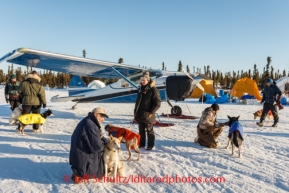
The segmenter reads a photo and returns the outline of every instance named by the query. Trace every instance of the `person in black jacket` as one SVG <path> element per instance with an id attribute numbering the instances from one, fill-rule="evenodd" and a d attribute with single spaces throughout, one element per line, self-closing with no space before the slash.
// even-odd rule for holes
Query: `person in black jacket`
<path id="1" fill-rule="evenodd" d="M 19 95 L 21 83 L 20 82 L 16 80 L 16 75 L 12 74 L 10 77 L 10 81 L 7 82 L 5 86 L 5 98 L 7 103 L 10 103 L 10 107 L 12 111 L 21 104 L 20 100 L 19 99 Z"/>
<path id="2" fill-rule="evenodd" d="M 274 84 L 273 85 L 273 80 L 270 78 L 269 77 L 266 81 L 266 85 L 262 92 L 263 92 L 263 96 L 261 102 L 262 105 L 264 103 L 263 107 L 263 111 L 260 120 L 260 122 L 257 122 L 257 125 L 261 127 L 264 125 L 264 121 L 266 116 L 268 112 L 270 109 L 274 118 L 274 125 L 273 123 L 272 127 L 277 127 L 278 125 L 279 118 L 278 115 L 278 106 L 276 105 L 280 104 L 280 101 L 282 97 L 282 94 L 279 88 Z"/>
<path id="3" fill-rule="evenodd" d="M 74 183 L 80 183 L 81 179 L 98 178 L 103 177 L 104 173 L 104 167 L 102 155 L 106 141 L 105 137 L 103 137 L 101 130 L 101 125 L 105 118 L 109 118 L 108 117 L 104 109 L 100 107 L 98 107 L 89 112 L 87 117 L 86 117 L 79 122 L 74 131 L 71 138 L 71 145 L 70 150 L 69 161 L 73 173 L 71 177 Z"/>
<path id="4" fill-rule="evenodd" d="M 140 147 L 145 147 L 146 139 L 146 135 L 147 133 L 148 141 L 148 145 L 146 149 L 147 150 L 151 150 L 154 146 L 155 136 L 153 128 L 153 123 L 155 120 L 155 115 L 156 111 L 160 108 L 161 104 L 161 102 L 160 95 L 158 90 L 155 86 L 155 81 L 152 81 L 149 75 L 149 72 L 145 72 L 141 78 L 141 85 L 138 91 L 134 112 L 134 119 L 138 122 L 139 126 L 139 133 L 141 137 L 140 143 Z"/>

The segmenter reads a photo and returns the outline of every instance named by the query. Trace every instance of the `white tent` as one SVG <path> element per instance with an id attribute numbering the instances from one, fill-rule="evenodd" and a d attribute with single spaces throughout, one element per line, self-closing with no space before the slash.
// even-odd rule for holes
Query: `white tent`
<path id="1" fill-rule="evenodd" d="M 285 77 L 282 77 L 276 81 L 274 82 L 276 82 L 276 86 L 280 89 L 282 93 L 289 93 L 289 77 L 283 76 Z"/>
<path id="2" fill-rule="evenodd" d="M 93 89 L 97 89 L 105 87 L 105 83 L 99 80 L 93 80 L 93 81 L 89 83 L 87 87 Z"/>

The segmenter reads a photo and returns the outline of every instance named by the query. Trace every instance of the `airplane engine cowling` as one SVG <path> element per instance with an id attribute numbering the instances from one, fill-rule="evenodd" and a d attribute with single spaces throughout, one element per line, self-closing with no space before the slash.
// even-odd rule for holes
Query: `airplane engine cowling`
<path id="1" fill-rule="evenodd" d="M 190 96 L 193 90 L 192 79 L 186 76 L 168 76 L 166 80 L 166 89 L 167 95 L 170 100 L 182 101 L 186 99 L 189 95 Z"/>

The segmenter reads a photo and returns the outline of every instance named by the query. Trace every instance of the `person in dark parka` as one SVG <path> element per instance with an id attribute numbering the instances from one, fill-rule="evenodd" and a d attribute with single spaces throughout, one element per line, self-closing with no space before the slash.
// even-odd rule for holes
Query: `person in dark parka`
<path id="1" fill-rule="evenodd" d="M 41 105 L 44 108 L 46 108 L 46 97 L 44 88 L 41 83 L 41 79 L 36 71 L 32 71 L 31 73 L 26 76 L 24 81 L 21 84 L 19 95 L 22 99 L 22 115 L 27 114 L 33 113 L 34 114 L 40 114 Z M 36 131 L 39 129 L 40 125 L 38 124 L 33 124 L 33 130 Z M 20 125 L 19 124 L 17 129 L 19 132 L 20 126 Z"/>
<path id="2" fill-rule="evenodd" d="M 146 134 L 147 132 L 148 141 L 148 145 L 146 149 L 151 151 L 154 146 L 155 136 L 153 128 L 153 123 L 155 120 L 155 115 L 156 111 L 160 108 L 161 104 L 161 102 L 160 95 L 158 90 L 155 86 L 155 81 L 152 81 L 149 75 L 149 72 L 145 72 L 141 78 L 141 86 L 138 91 L 134 112 L 134 119 L 138 122 L 139 126 L 139 133 L 141 137 L 140 146 L 141 147 L 145 147 L 146 139 Z"/>
<path id="3" fill-rule="evenodd" d="M 104 173 L 104 167 L 102 155 L 106 141 L 102 134 L 101 129 L 101 125 L 105 118 L 108 118 L 103 108 L 99 107 L 92 110 L 94 111 L 88 113 L 88 116 L 81 120 L 76 127 L 72 135 L 71 140 L 71 145 L 70 150 L 69 161 L 73 173 L 72 175 L 72 179 L 74 183 L 80 183 L 81 179 L 86 178 L 99 178 L 103 177 Z"/>
<path id="4" fill-rule="evenodd" d="M 12 111 L 21 104 L 19 98 L 19 92 L 21 83 L 20 82 L 16 80 L 16 75 L 12 74 L 10 77 L 10 81 L 7 82 L 5 86 L 5 94 L 6 102 L 9 103 L 10 103 L 10 107 Z"/>
<path id="5" fill-rule="evenodd" d="M 280 104 L 280 101 L 282 97 L 282 93 L 280 89 L 275 85 L 277 84 L 273 84 L 273 80 L 270 78 L 269 77 L 266 81 L 266 85 L 262 92 L 263 92 L 263 96 L 261 102 L 262 105 L 264 102 L 262 114 L 260 118 L 260 122 L 257 122 L 257 125 L 261 127 L 264 125 L 264 121 L 269 111 L 270 109 L 274 118 L 274 125 L 273 123 L 272 127 L 277 127 L 278 125 L 279 118 L 278 113 L 278 104 Z"/>

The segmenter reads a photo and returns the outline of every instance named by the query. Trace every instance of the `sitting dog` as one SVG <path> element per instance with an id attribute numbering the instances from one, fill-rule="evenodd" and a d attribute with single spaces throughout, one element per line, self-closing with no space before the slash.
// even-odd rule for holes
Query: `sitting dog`
<path id="1" fill-rule="evenodd" d="M 228 124 L 230 128 L 229 130 L 228 141 L 227 146 L 225 148 L 227 149 L 231 141 L 232 149 L 232 157 L 234 154 L 234 147 L 235 145 L 238 149 L 239 158 L 241 158 L 241 148 L 243 140 L 243 128 L 238 121 L 238 120 L 240 116 L 236 117 L 232 117 L 228 116 L 229 120 Z"/>
<path id="2" fill-rule="evenodd" d="M 131 153 L 130 149 L 132 148 L 137 153 L 138 153 L 138 161 L 140 158 L 140 151 L 138 147 L 139 147 L 140 143 L 140 136 L 139 134 L 127 129 L 123 128 L 117 127 L 111 124 L 109 124 L 105 126 L 105 130 L 109 133 L 108 134 L 118 138 L 118 137 L 122 137 L 122 142 L 126 144 L 126 147 L 129 153 L 129 158 L 126 160 L 130 160 L 131 158 Z"/>
<path id="3" fill-rule="evenodd" d="M 109 176 L 108 175 L 108 172 L 113 172 L 113 176 L 115 180 L 116 178 L 117 173 L 119 177 L 123 177 L 123 165 L 120 159 L 120 144 L 122 137 L 116 138 L 111 135 L 109 135 L 109 140 L 105 146 L 104 149 L 103 153 L 103 157 L 105 173 L 105 177 Z"/>
<path id="4" fill-rule="evenodd" d="M 20 116 L 19 118 L 20 126 L 19 130 L 24 136 L 24 128 L 29 124 L 40 124 L 40 128 L 38 129 L 42 134 L 43 132 L 43 125 L 46 121 L 47 117 L 52 116 L 54 116 L 55 115 L 51 112 L 53 111 L 49 109 L 47 110 L 41 114 L 25 114 Z M 33 130 L 36 132 L 37 132 L 37 130 Z"/>
<path id="5" fill-rule="evenodd" d="M 268 125 L 271 121 L 272 119 L 273 121 L 273 116 L 271 110 L 269 110 L 267 116 L 266 116 L 268 120 L 268 124 L 267 122 Z M 254 113 L 253 112 L 254 118 L 255 120 L 257 117 L 261 117 L 263 110 L 261 110 L 263 109 L 259 110 Z"/>
<path id="6" fill-rule="evenodd" d="M 10 117 L 9 124 L 9 125 L 13 125 L 19 122 L 18 116 L 19 117 L 22 113 L 22 104 L 20 105 L 14 109 Z"/>

